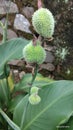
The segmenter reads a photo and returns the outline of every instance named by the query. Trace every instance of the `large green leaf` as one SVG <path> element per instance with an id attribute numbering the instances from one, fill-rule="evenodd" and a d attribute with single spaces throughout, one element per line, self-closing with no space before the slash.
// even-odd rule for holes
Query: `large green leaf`
<path id="1" fill-rule="evenodd" d="M 3 71 L 5 63 L 6 63 L 11 60 L 14 59 L 19 59 L 23 57 L 22 52 L 23 47 L 27 44 L 29 43 L 29 41 L 21 38 L 15 38 L 17 39 L 13 39 L 8 41 L 4 44 L 0 45 L 0 76 L 3 72 Z"/>
<path id="2" fill-rule="evenodd" d="M 28 99 L 28 95 L 21 100 L 15 109 L 14 114 L 14 121 L 17 125 L 21 127 L 21 130 L 58 130 L 58 126 L 62 123 L 63 123 L 70 118 L 71 115 L 73 111 L 73 81 L 57 81 L 52 83 L 51 83 L 45 86 L 40 90 L 39 94 L 41 98 L 41 102 L 37 105 L 31 105 L 29 102 L 28 107 L 27 105 Z M 26 105 L 27 107 L 27 109 L 26 110 Z"/>

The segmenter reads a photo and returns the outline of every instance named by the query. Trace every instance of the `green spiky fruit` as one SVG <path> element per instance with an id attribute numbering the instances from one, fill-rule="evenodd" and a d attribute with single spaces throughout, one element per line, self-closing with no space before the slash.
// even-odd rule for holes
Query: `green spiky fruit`
<path id="1" fill-rule="evenodd" d="M 36 105 L 40 103 L 41 99 L 40 96 L 36 95 L 37 94 L 33 94 L 29 96 L 29 101 L 32 105 Z"/>
<path id="2" fill-rule="evenodd" d="M 33 45 L 32 41 L 27 45 L 24 47 L 23 51 L 23 55 L 25 59 L 28 63 L 35 63 L 39 64 L 43 63 L 46 57 L 46 53 L 43 47 L 40 45 L 38 39 L 36 42 L 36 45 Z"/>
<path id="3" fill-rule="evenodd" d="M 38 94 L 38 92 L 39 88 L 37 87 L 32 87 L 30 91 L 31 94 Z"/>
<path id="4" fill-rule="evenodd" d="M 44 8 L 41 8 L 39 9 L 35 12 L 34 13 L 32 19 L 32 24 L 36 32 L 42 36 L 46 38 L 49 38 L 53 35 L 54 31 L 54 25 L 55 21 L 54 23 L 54 18 L 52 14 L 48 9 Z"/>

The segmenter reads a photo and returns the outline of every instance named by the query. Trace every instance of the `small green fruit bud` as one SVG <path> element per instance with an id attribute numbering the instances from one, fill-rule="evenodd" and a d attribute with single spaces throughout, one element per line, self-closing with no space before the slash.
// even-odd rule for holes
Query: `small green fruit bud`
<path id="1" fill-rule="evenodd" d="M 38 94 L 38 92 L 39 88 L 37 87 L 32 87 L 30 91 L 31 94 Z"/>
<path id="2" fill-rule="evenodd" d="M 52 36 L 54 32 L 54 25 L 55 21 L 54 23 L 54 18 L 52 14 L 48 9 L 45 8 L 41 8 L 39 9 L 35 12 L 34 13 L 32 19 L 32 24 L 36 32 L 42 36 L 48 38 L 52 37 Z"/>
<path id="3" fill-rule="evenodd" d="M 33 45 L 33 42 L 31 42 L 27 45 L 24 47 L 23 51 L 23 55 L 25 59 L 28 63 L 35 63 L 39 64 L 43 63 L 46 57 L 46 53 L 43 47 L 40 45 L 38 39 L 36 42 L 36 45 Z"/>
<path id="4" fill-rule="evenodd" d="M 41 100 L 40 96 L 36 95 L 37 94 L 33 94 L 29 96 L 29 102 L 33 105 L 35 105 L 39 104 L 39 103 Z"/>

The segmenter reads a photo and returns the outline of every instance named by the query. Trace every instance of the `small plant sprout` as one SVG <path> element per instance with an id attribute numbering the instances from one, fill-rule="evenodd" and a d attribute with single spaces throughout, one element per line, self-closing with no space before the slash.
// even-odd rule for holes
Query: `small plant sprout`
<path id="1" fill-rule="evenodd" d="M 51 11 L 45 8 L 41 8 L 39 9 L 35 12 L 34 13 L 32 19 L 32 24 L 36 32 L 45 38 L 51 38 L 54 32 L 54 25 L 55 23 L 54 18 L 51 12 L 49 12 Z"/>
<path id="2" fill-rule="evenodd" d="M 55 54 L 57 58 L 60 58 L 58 59 L 64 61 L 67 55 L 69 54 L 69 49 L 68 51 L 67 47 L 63 48 L 59 48 L 58 51 L 57 49 Z"/>

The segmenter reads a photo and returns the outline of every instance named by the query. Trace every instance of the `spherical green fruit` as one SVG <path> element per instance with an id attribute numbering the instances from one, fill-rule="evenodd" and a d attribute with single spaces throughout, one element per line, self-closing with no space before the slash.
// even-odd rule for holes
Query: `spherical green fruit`
<path id="1" fill-rule="evenodd" d="M 32 87 L 30 93 L 33 94 L 37 94 L 39 89 L 38 87 Z"/>
<path id="2" fill-rule="evenodd" d="M 29 96 L 29 102 L 33 105 L 35 105 L 39 104 L 39 103 L 41 100 L 40 96 L 36 95 L 37 94 L 33 94 Z"/>
<path id="3" fill-rule="evenodd" d="M 36 45 L 32 45 L 34 44 L 31 42 L 27 45 L 24 47 L 23 51 L 23 55 L 25 59 L 28 63 L 35 63 L 39 64 L 43 63 L 46 57 L 46 53 L 42 46 L 38 44 L 38 41 L 36 41 Z"/>
<path id="4" fill-rule="evenodd" d="M 54 18 L 52 14 L 48 9 L 44 8 L 41 8 L 39 9 L 35 12 L 34 13 L 32 19 L 32 24 L 34 28 L 37 33 L 44 37 L 49 38 L 53 35 L 54 31 L 54 25 L 55 21 L 54 23 Z"/>

